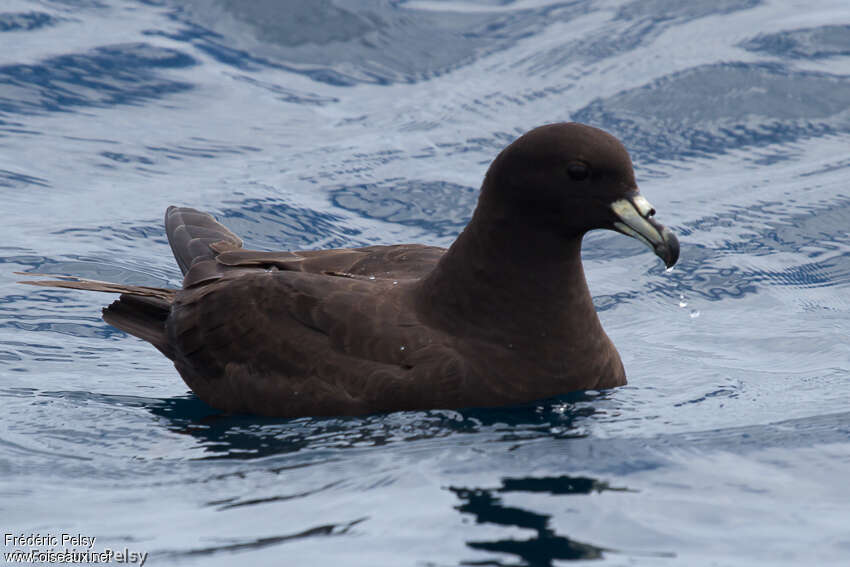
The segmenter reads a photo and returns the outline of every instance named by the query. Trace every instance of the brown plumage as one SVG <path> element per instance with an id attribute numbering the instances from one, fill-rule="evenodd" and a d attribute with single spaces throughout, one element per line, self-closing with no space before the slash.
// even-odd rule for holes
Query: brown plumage
<path id="1" fill-rule="evenodd" d="M 585 280 L 580 257 L 581 238 L 589 229 L 610 228 L 644 241 L 670 266 L 678 258 L 678 244 L 671 232 L 651 219 L 655 212 L 638 192 L 627 152 L 615 138 L 596 128 L 565 122 L 534 129 L 508 146 L 489 167 L 472 221 L 448 250 L 422 245 L 369 246 L 364 248 L 295 252 L 262 252 L 243 249 L 241 240 L 207 214 L 192 209 L 169 207 L 165 219 L 167 236 L 184 277 L 183 289 L 172 290 L 71 279 L 23 283 L 122 293 L 121 298 L 104 310 L 105 321 L 149 342 L 171 359 L 189 387 L 208 404 L 225 411 L 287 416 L 357 414 L 423 408 L 451 408 L 511 404 L 579 390 L 609 388 L 626 383 L 618 353 L 600 325 Z"/>

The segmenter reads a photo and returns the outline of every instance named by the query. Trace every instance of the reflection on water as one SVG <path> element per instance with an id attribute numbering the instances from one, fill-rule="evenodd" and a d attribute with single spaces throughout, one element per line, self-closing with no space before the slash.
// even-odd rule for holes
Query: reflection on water
<path id="1" fill-rule="evenodd" d="M 318 526 L 296 533 L 269 537 L 258 538 L 253 540 L 194 549 L 187 551 L 163 551 L 152 554 L 151 558 L 158 561 L 162 560 L 177 561 L 199 557 L 207 557 L 216 554 L 226 557 L 243 552 L 261 549 L 287 543 L 291 543 L 306 539 L 346 535 L 358 524 L 365 520 L 364 518 L 340 525 L 331 524 Z"/>
<path id="2" fill-rule="evenodd" d="M 456 508 L 464 514 L 471 514 L 477 523 L 487 523 L 536 531 L 534 536 L 525 540 L 507 539 L 492 541 L 468 541 L 468 546 L 474 549 L 518 556 L 524 562 L 519 565 L 539 567 L 550 567 L 555 559 L 576 560 L 601 558 L 606 549 L 577 541 L 557 534 L 550 526 L 551 516 L 520 508 L 504 505 L 499 495 L 510 493 L 541 493 L 553 495 L 566 495 L 587 494 L 609 490 L 625 491 L 625 488 L 611 488 L 607 483 L 586 477 L 561 476 L 538 478 L 506 478 L 502 480 L 502 486 L 496 489 L 475 489 L 455 487 L 448 488 L 464 503 Z M 468 565 L 509 565 L 499 561 L 487 560 L 463 562 Z"/>
<path id="3" fill-rule="evenodd" d="M 486 408 L 405 412 L 358 417 L 280 419 L 251 416 L 226 415 L 208 406 L 194 395 L 154 401 L 145 405 L 152 414 L 165 418 L 169 430 L 196 438 L 204 449 L 207 459 L 255 459 L 296 452 L 306 449 L 342 449 L 362 447 L 377 447 L 389 444 L 443 438 L 460 434 L 485 434 L 491 442 L 523 442 L 538 438 L 568 439 L 585 436 L 580 423 L 595 412 L 592 404 L 606 399 L 605 395 L 579 392 L 540 402 L 501 408 Z"/>

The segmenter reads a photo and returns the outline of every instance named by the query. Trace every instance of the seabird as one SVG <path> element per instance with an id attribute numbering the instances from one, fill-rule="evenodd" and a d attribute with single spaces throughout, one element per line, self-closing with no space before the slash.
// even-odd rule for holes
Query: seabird
<path id="1" fill-rule="evenodd" d="M 586 389 L 607 389 L 627 383 L 619 354 L 599 322 L 585 278 L 580 253 L 583 235 L 594 229 L 612 229 L 645 243 L 670 267 L 678 260 L 679 244 L 673 233 L 654 219 L 655 210 L 639 192 L 628 152 L 613 135 L 579 123 L 556 123 L 532 129 L 505 148 L 489 166 L 472 219 L 449 249 L 413 244 L 296 252 L 266 252 L 243 249 L 241 239 L 206 213 L 189 208 L 169 207 L 164 218 L 168 241 L 184 276 L 182 290 L 115 284 L 77 278 L 22 283 L 120 293 L 120 298 L 102 311 L 105 322 L 149 342 L 169 358 L 192 391 L 211 406 L 226 412 L 286 417 L 366 414 L 402 410 L 509 405 Z"/>

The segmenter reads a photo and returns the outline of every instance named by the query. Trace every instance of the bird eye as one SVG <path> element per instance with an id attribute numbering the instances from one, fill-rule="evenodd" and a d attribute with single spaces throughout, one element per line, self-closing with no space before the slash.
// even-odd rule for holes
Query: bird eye
<path id="1" fill-rule="evenodd" d="M 567 165 L 567 172 L 571 179 L 578 181 L 584 180 L 588 177 L 590 173 L 590 169 L 588 165 L 584 163 L 579 162 L 575 162 Z"/>

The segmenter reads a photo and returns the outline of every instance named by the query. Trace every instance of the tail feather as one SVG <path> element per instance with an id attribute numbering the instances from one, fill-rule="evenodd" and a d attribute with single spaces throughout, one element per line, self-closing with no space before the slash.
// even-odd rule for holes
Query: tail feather
<path id="1" fill-rule="evenodd" d="M 14 272 L 18 275 L 61 278 L 57 280 L 31 280 L 17 282 L 22 284 L 45 287 L 54 287 L 92 291 L 128 294 L 138 296 L 158 298 L 169 303 L 173 301 L 176 291 L 172 289 L 141 286 L 114 283 L 62 275 L 21 272 Z"/>
<path id="2" fill-rule="evenodd" d="M 60 278 L 56 280 L 24 281 L 18 283 L 36 286 L 51 287 L 115 293 L 121 293 L 120 298 L 103 310 L 103 317 L 106 322 L 115 327 L 151 343 L 167 357 L 174 359 L 174 352 L 168 341 L 165 323 L 169 315 L 177 290 L 171 289 L 119 284 L 52 274 L 16 273 L 20 275 L 35 276 L 44 276 Z"/>
<path id="3" fill-rule="evenodd" d="M 119 299 L 103 310 L 103 317 L 106 322 L 126 332 L 151 343 L 169 358 L 174 359 L 174 350 L 168 343 L 166 323 L 178 290 L 122 284 L 52 274 L 18 273 L 27 276 L 47 276 L 56 279 L 18 282 L 27 285 L 73 289 L 121 294 Z M 172 206 L 167 209 L 165 217 L 166 233 L 176 260 L 186 278 L 184 287 L 195 286 L 221 277 L 221 271 L 215 258 L 219 254 L 240 249 L 243 245 L 241 239 L 206 213 L 189 208 Z"/>
<path id="4" fill-rule="evenodd" d="M 102 314 L 104 320 L 111 325 L 150 343 L 167 357 L 173 360 L 176 356 L 168 340 L 165 323 L 170 313 L 171 303 L 159 298 L 122 294 L 119 299 L 103 309 Z"/>

